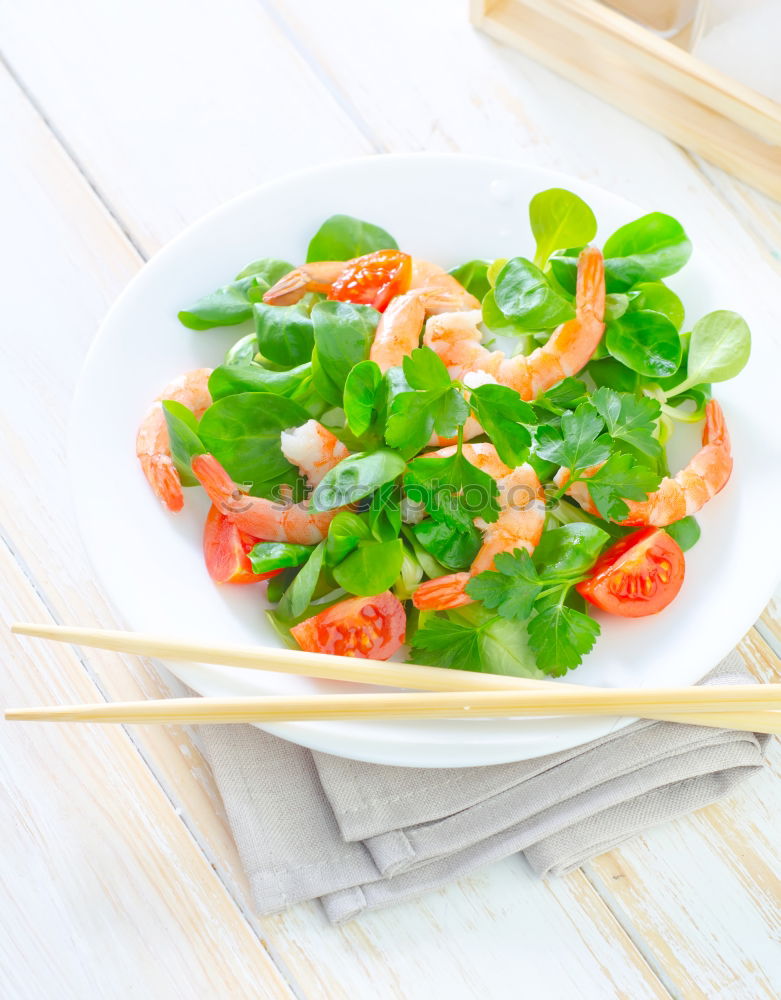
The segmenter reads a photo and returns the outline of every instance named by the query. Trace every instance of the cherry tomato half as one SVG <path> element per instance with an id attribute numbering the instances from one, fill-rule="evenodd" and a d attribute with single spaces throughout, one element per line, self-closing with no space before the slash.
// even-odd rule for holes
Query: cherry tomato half
<path id="1" fill-rule="evenodd" d="M 625 617 L 640 617 L 652 615 L 667 607 L 680 591 L 684 578 L 685 562 L 682 550 L 669 534 L 661 529 L 647 527 L 624 537 L 608 549 L 596 563 L 592 577 L 576 586 L 583 597 L 602 610 Z"/>
<path id="2" fill-rule="evenodd" d="M 329 299 L 370 305 L 382 313 L 395 295 L 404 294 L 409 290 L 412 276 L 412 260 L 409 255 L 395 250 L 382 250 L 359 257 L 350 262 L 332 285 L 328 295 Z"/>
<path id="3" fill-rule="evenodd" d="M 203 551 L 208 572 L 212 579 L 218 583 L 248 584 L 262 581 L 278 574 L 282 570 L 276 570 L 261 574 L 254 574 L 247 554 L 259 540 L 241 532 L 231 520 L 216 507 L 212 506 L 205 522 L 203 538 Z"/>
<path id="4" fill-rule="evenodd" d="M 372 597 L 357 597 L 340 602 L 293 627 L 290 631 L 301 648 L 311 652 L 321 652 L 361 658 L 387 659 L 403 644 L 405 632 L 406 618 L 403 606 L 394 595 L 388 591 Z"/>

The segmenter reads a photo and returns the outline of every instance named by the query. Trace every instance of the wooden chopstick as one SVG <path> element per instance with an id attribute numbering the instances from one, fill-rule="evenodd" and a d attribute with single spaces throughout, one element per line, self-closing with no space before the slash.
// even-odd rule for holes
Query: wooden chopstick
<path id="1" fill-rule="evenodd" d="M 276 648 L 230 644 L 226 645 L 198 643 L 158 635 L 51 624 L 17 623 L 10 627 L 13 633 L 115 651 L 179 661 L 191 661 L 286 673 L 332 680 L 431 691 L 535 690 L 559 693 L 563 690 L 598 691 L 605 690 L 549 681 L 377 660 L 360 659 Z M 780 717 L 772 711 L 754 713 L 741 721 L 734 714 L 727 718 L 720 712 L 711 719 L 699 713 L 696 718 L 688 718 L 685 711 L 677 709 L 654 712 L 647 709 L 639 715 L 644 718 L 727 728 L 738 723 L 741 729 L 777 733 Z"/>
<path id="2" fill-rule="evenodd" d="M 684 709 L 694 723 L 699 714 L 722 713 L 731 728 L 744 728 L 746 714 L 781 704 L 781 684 L 656 689 L 652 690 L 610 689 L 583 692 L 562 686 L 560 691 L 497 691 L 398 693 L 227 698 L 188 698 L 119 703 L 10 709 L 4 714 L 7 720 L 132 723 L 227 723 L 375 719 L 435 719 L 558 716 L 634 716 L 669 711 L 671 707 Z M 781 732 L 781 723 L 772 731 Z M 740 715 L 740 725 L 734 725 Z"/>

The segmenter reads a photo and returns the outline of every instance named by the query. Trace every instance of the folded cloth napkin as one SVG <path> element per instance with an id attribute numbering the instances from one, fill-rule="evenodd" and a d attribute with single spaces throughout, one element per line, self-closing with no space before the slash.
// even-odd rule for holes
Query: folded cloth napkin
<path id="1" fill-rule="evenodd" d="M 396 767 L 359 762 L 307 750 L 249 725 L 202 726 L 200 731 L 260 914 L 275 912 L 300 901 L 319 897 L 331 922 L 348 920 L 363 911 L 402 901 L 468 873 L 489 862 L 521 851 L 538 876 L 563 874 L 647 828 L 713 802 L 761 767 L 767 737 L 695 726 L 640 721 L 585 745 L 535 759 L 508 764 L 456 769 Z M 737 652 L 732 652 L 702 683 L 745 683 L 751 680 Z"/>

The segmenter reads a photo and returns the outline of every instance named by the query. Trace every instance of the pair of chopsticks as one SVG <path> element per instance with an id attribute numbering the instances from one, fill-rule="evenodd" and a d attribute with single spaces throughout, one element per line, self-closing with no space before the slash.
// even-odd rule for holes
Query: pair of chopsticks
<path id="1" fill-rule="evenodd" d="M 336 695 L 172 699 L 31 708 L 6 709 L 7 720 L 133 723 L 224 723 L 362 719 L 436 719 L 552 716 L 628 716 L 764 733 L 781 733 L 781 685 L 741 685 L 655 689 L 606 689 L 384 661 L 358 659 L 280 649 L 234 645 L 211 645 L 129 632 L 53 625 L 15 624 L 11 630 L 18 634 L 170 660 L 201 662 L 349 682 L 412 689 L 415 693 L 364 693 Z"/>

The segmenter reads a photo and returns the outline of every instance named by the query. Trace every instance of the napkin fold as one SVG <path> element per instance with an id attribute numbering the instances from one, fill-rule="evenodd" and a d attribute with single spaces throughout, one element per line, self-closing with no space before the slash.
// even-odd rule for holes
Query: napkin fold
<path id="1" fill-rule="evenodd" d="M 761 767 L 767 736 L 668 723 L 641 721 L 584 745 L 527 761 L 470 768 L 409 768 L 370 764 L 311 751 L 248 725 L 201 726 L 200 735 L 221 794 L 258 911 L 265 915 L 307 899 L 320 898 L 329 919 L 337 924 L 362 912 L 399 902 L 438 886 L 519 851 L 540 877 L 563 874 L 646 829 L 715 801 Z M 751 680 L 737 652 L 730 653 L 701 683 L 745 683 Z"/>

